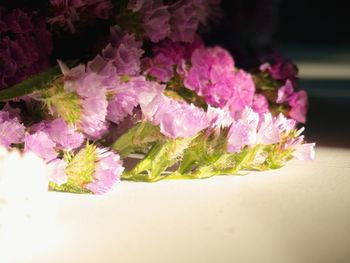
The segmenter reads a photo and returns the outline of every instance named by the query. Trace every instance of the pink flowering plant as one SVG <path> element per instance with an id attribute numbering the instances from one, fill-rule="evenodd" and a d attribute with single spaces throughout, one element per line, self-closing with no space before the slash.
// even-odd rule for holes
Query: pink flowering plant
<path id="1" fill-rule="evenodd" d="M 144 181 L 151 182 L 166 179 L 186 179 L 207 178 L 215 175 L 236 174 L 251 170 L 264 170 L 280 168 L 290 159 L 310 160 L 314 158 L 314 143 L 307 143 L 299 125 L 306 122 L 307 104 L 307 93 L 297 89 L 297 68 L 292 62 L 277 56 L 267 59 L 258 70 L 247 71 L 237 68 L 234 58 L 227 50 L 219 46 L 207 47 L 198 34 L 202 28 L 211 23 L 211 17 L 219 18 L 219 1 L 211 0 L 172 1 L 148 0 L 113 1 L 109 0 L 72 0 L 51 0 L 48 13 L 18 9 L 12 10 L 0 9 L 0 145 L 7 149 L 16 148 L 24 152 L 33 152 L 47 163 L 50 190 L 84 193 L 104 194 L 112 190 L 120 180 Z M 93 24 L 103 25 L 104 36 L 99 36 L 88 48 L 88 52 L 76 57 L 61 52 L 59 47 L 55 48 L 55 38 L 70 40 L 73 48 L 75 39 L 84 43 L 84 31 L 92 29 Z M 129 159 L 139 160 L 133 165 L 128 167 Z M 80 49 L 86 51 L 86 45 Z"/>

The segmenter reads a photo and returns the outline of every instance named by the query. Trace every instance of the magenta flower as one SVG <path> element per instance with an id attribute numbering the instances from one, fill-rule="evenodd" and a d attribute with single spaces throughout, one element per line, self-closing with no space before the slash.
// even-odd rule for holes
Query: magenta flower
<path id="1" fill-rule="evenodd" d="M 97 159 L 95 170 L 93 174 L 93 181 L 87 184 L 86 188 L 93 192 L 95 194 L 103 194 L 111 190 L 117 181 L 119 181 L 121 175 L 124 170 L 122 163 L 118 154 L 112 152 L 105 149 L 96 149 Z"/>
<path id="2" fill-rule="evenodd" d="M 222 107 L 232 95 L 234 89 L 235 79 L 233 69 L 234 71 L 234 61 L 227 51 L 219 47 L 203 49 L 205 48 L 196 49 L 191 56 L 191 66 L 184 81 L 184 85 L 188 88 L 197 92 L 199 96 L 203 96 L 210 105 Z"/>
<path id="3" fill-rule="evenodd" d="M 291 109 L 288 114 L 292 118 L 299 122 L 304 123 L 306 122 L 307 105 L 308 101 L 307 93 L 303 90 L 300 91 L 295 93 L 290 97 L 288 102 L 291 107 Z"/>
<path id="4" fill-rule="evenodd" d="M 1 36 L 0 45 L 0 88 L 11 86 L 20 82 L 30 76 L 46 69 L 50 66 L 49 56 L 52 50 L 52 45 L 51 34 L 47 31 L 45 21 L 42 17 L 38 17 L 36 14 L 16 9 L 6 12 L 3 8 L 0 12 L 0 32 Z"/>
<path id="5" fill-rule="evenodd" d="M 272 78 L 276 80 L 285 81 L 289 79 L 290 80 L 294 83 L 297 78 L 298 73 L 298 69 L 297 67 L 291 60 L 285 59 L 278 54 L 275 54 L 268 58 L 271 62 L 265 63 L 260 66 L 260 70 L 263 71 L 267 71 Z"/>
<path id="6" fill-rule="evenodd" d="M 4 147 L 8 148 L 12 145 L 10 144 L 15 144 L 23 142 L 23 140 L 25 133 L 25 129 L 24 125 L 20 123 L 18 119 L 16 117 L 12 118 L 11 119 L 9 112 L 2 110 L 0 112 L 0 145 L 4 146 Z"/>
<path id="7" fill-rule="evenodd" d="M 288 102 L 289 98 L 294 92 L 293 86 L 292 82 L 288 79 L 287 81 L 286 79 L 285 85 L 284 85 L 278 89 L 278 94 L 277 98 L 276 103 L 281 103 Z"/>
<path id="8" fill-rule="evenodd" d="M 105 19 L 109 19 L 112 14 L 113 5 L 110 0 L 91 0 L 87 1 L 77 0 L 50 0 L 51 5 L 54 7 L 54 17 L 49 19 L 49 23 L 53 24 L 57 24 L 61 26 L 67 27 L 73 34 L 75 31 L 74 23 L 80 20 L 80 17 L 83 16 L 91 18 Z"/>
<path id="9" fill-rule="evenodd" d="M 143 28 L 145 32 L 146 37 L 148 37 L 152 42 L 156 43 L 165 38 L 169 35 L 170 29 L 169 21 L 170 19 L 170 15 L 168 11 L 168 6 L 163 5 L 162 1 L 152 0 L 145 1 L 143 0 L 137 0 L 135 1 L 130 1 L 128 5 L 128 9 L 132 10 L 134 12 L 138 12 L 142 15 Z"/>
<path id="10" fill-rule="evenodd" d="M 291 108 L 288 114 L 289 116 L 299 122 L 304 123 L 306 122 L 306 118 L 308 99 L 307 94 L 306 92 L 302 90 L 297 92 L 295 92 L 293 88 L 291 80 L 287 80 L 284 86 L 280 87 L 278 91 L 278 96 L 276 102 L 279 103 L 287 103 Z"/>
<path id="11" fill-rule="evenodd" d="M 238 70 L 235 74 L 234 86 L 233 93 L 229 99 L 227 103 L 227 107 L 228 107 L 230 111 L 232 116 L 236 116 L 237 112 L 242 111 L 245 107 L 250 106 L 252 105 L 254 97 L 255 91 L 255 85 L 251 75 L 248 73 L 242 70 Z"/>
<path id="12" fill-rule="evenodd" d="M 162 82 L 168 82 L 174 75 L 174 71 L 173 67 L 175 64 L 173 60 L 167 56 L 162 53 L 158 53 L 153 59 L 146 58 L 143 62 L 144 62 L 144 66 L 146 69 L 144 72 L 156 78 Z"/>
<path id="13" fill-rule="evenodd" d="M 25 146 L 24 147 L 24 151 L 26 152 L 31 151 L 38 155 L 40 157 L 49 162 L 50 161 L 57 158 L 57 153 L 55 150 L 56 144 L 52 141 L 47 133 L 40 131 L 39 131 L 32 134 L 26 133 L 24 139 Z"/>
<path id="14" fill-rule="evenodd" d="M 169 7 L 171 16 L 170 19 L 170 28 L 171 28 L 169 37 L 172 41 L 193 42 L 197 30 L 199 25 L 199 21 L 198 10 L 194 4 L 190 1 L 177 1 Z"/>

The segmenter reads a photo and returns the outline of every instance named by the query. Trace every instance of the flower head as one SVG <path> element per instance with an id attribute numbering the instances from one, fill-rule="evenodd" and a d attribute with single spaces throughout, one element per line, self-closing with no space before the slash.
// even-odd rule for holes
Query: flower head
<path id="1" fill-rule="evenodd" d="M 97 162 L 95 168 L 93 176 L 93 181 L 86 185 L 86 188 L 93 192 L 95 194 L 103 194 L 110 191 L 113 187 L 117 181 L 119 181 L 121 173 L 125 170 L 120 159 L 119 155 L 113 152 L 109 151 L 105 149 L 97 149 Z"/>
<path id="2" fill-rule="evenodd" d="M 52 44 L 51 35 L 46 28 L 45 20 L 33 13 L 17 9 L 8 12 L 1 8 L 0 13 L 0 32 L 1 36 L 0 45 L 0 88 L 7 87 L 18 83 L 32 75 L 40 72 L 48 68 L 50 64 L 49 59 L 49 55 L 52 50 Z"/>
<path id="3" fill-rule="evenodd" d="M 24 139 L 25 146 L 24 147 L 24 151 L 27 152 L 33 152 L 46 161 L 50 161 L 56 158 L 58 154 L 55 149 L 56 145 L 55 142 L 52 141 L 47 133 L 40 131 L 39 131 L 32 134 L 26 133 Z"/>
<path id="4" fill-rule="evenodd" d="M 49 135 L 50 139 L 55 142 L 58 149 L 66 150 L 70 150 L 78 148 L 83 142 L 85 138 L 82 133 L 76 131 L 72 125 L 68 125 L 62 118 L 60 118 L 50 121 L 45 121 L 37 124 L 31 127 L 31 131 L 40 131 L 44 132 Z"/>
<path id="5" fill-rule="evenodd" d="M 123 75 L 137 75 L 140 71 L 140 66 L 141 64 L 140 59 L 143 53 L 142 48 L 141 50 L 142 42 L 136 40 L 135 34 L 122 34 L 118 28 L 115 27 L 111 29 L 110 43 L 102 51 L 102 57 L 106 60 L 112 62 L 116 69 L 118 74 Z"/>
<path id="6" fill-rule="evenodd" d="M 4 146 L 4 147 L 8 148 L 13 144 L 21 143 L 23 140 L 25 132 L 25 128 L 23 124 L 21 124 L 17 118 L 17 117 L 12 118 L 10 117 L 10 113 L 7 111 L 1 110 L 0 113 L 0 145 Z"/>
<path id="7" fill-rule="evenodd" d="M 292 81 L 293 83 L 297 78 L 298 73 L 298 69 L 297 67 L 291 60 L 285 59 L 279 55 L 277 54 L 273 54 L 269 60 L 273 61 L 270 63 L 265 63 L 260 66 L 261 71 L 267 71 L 273 79 L 282 81 L 286 81 L 288 79 Z"/>
<path id="8" fill-rule="evenodd" d="M 49 95 L 48 101 L 50 102 L 52 111 L 61 117 L 66 121 L 74 124 L 90 138 L 95 139 L 103 135 L 108 130 L 108 123 L 106 119 L 108 102 L 106 97 L 107 89 L 110 85 L 104 81 L 110 77 L 108 76 L 94 72 L 84 66 L 78 66 L 70 70 L 61 65 L 64 76 L 64 81 L 63 86 L 57 86 L 53 93 Z"/>
<path id="9" fill-rule="evenodd" d="M 276 102 L 280 104 L 281 103 L 287 103 L 291 108 L 288 114 L 289 116 L 299 122 L 304 123 L 306 122 L 306 117 L 308 100 L 307 93 L 303 90 L 296 92 L 294 91 L 292 83 L 290 80 L 287 80 L 285 84 L 286 85 L 284 85 L 278 89 L 278 94 Z"/>
<path id="10" fill-rule="evenodd" d="M 49 19 L 49 23 L 67 27 L 73 34 L 76 30 L 74 24 L 79 21 L 81 16 L 89 17 L 92 18 L 107 19 L 111 16 L 112 12 L 113 6 L 110 0 L 92 0 L 88 1 L 74 0 L 50 0 L 51 5 L 54 7 L 54 16 Z"/>
<path id="11" fill-rule="evenodd" d="M 119 180 L 120 176 L 124 169 L 120 160 L 119 155 L 106 149 L 98 148 L 94 145 L 88 144 L 72 157 L 68 161 L 67 165 L 61 161 L 55 161 L 53 164 L 53 170 L 62 171 L 64 168 L 64 175 L 53 174 L 53 178 L 54 182 L 62 182 L 62 184 L 57 186 L 53 185 L 58 189 L 64 189 L 65 191 L 82 192 L 91 192 L 97 194 L 102 194 L 112 190 L 115 183 Z"/>
<path id="12" fill-rule="evenodd" d="M 134 12 L 139 12 L 142 17 L 143 28 L 145 32 L 145 34 L 151 41 L 156 43 L 163 39 L 167 37 L 170 31 L 170 27 L 169 23 L 170 15 L 168 11 L 168 6 L 164 5 L 162 1 L 154 0 L 150 0 L 146 1 L 142 0 L 137 0 L 135 1 L 130 1 L 128 5 L 128 9 L 132 10 Z"/>
<path id="13" fill-rule="evenodd" d="M 241 116 L 231 125 L 228 136 L 228 152 L 239 152 L 243 147 L 253 145 L 256 143 L 257 135 L 257 129 L 259 122 L 259 115 L 250 108 L 246 108 L 241 112 Z"/>
<path id="14" fill-rule="evenodd" d="M 235 79 L 234 74 L 234 61 L 227 51 L 219 47 L 205 49 L 201 48 L 196 49 L 192 54 L 191 59 L 191 66 L 185 79 L 184 82 L 185 87 L 195 91 L 198 95 L 203 96 L 210 105 L 222 107 L 232 95 L 234 88 Z"/>

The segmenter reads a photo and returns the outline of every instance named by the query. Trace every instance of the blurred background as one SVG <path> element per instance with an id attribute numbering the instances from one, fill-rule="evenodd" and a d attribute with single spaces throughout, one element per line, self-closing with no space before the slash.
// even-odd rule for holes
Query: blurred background
<path id="1" fill-rule="evenodd" d="M 211 44 L 220 44 L 229 49 L 233 54 L 237 64 L 245 68 L 251 68 L 257 66 L 265 55 L 276 51 L 281 53 L 286 58 L 292 59 L 299 66 L 299 87 L 308 91 L 310 104 L 307 123 L 306 136 L 309 141 L 314 141 L 321 146 L 344 147 L 350 147 L 350 17 L 343 1 L 337 0 L 331 1 L 297 0 L 223 0 L 222 4 L 224 19 L 214 27 L 206 39 Z"/>

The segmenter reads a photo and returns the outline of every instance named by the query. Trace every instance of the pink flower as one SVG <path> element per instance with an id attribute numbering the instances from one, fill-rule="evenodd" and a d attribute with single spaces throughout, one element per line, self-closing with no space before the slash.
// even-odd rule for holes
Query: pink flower
<path id="1" fill-rule="evenodd" d="M 249 108 L 245 108 L 241 113 L 241 115 L 231 126 L 228 136 L 228 152 L 238 152 L 246 146 L 254 145 L 256 143 L 257 135 L 257 129 L 259 121 L 259 115 Z"/>
<path id="2" fill-rule="evenodd" d="M 205 113 L 203 110 L 196 107 L 193 104 L 189 105 L 186 103 L 173 100 L 164 96 L 162 104 L 159 107 L 154 117 L 153 123 L 160 125 L 160 131 L 165 135 L 171 138 L 187 138 L 195 136 L 198 132 L 208 127 L 208 121 Z"/>
<path id="3" fill-rule="evenodd" d="M 297 159 L 303 161 L 309 161 L 314 160 L 315 156 L 315 152 L 314 148 L 316 144 L 314 143 L 304 143 L 304 138 L 303 136 L 299 136 L 297 137 L 288 139 L 284 146 L 284 149 L 291 149 L 293 150 L 292 155 Z M 302 128 L 301 130 L 297 132 L 300 134 L 302 132 Z"/>
<path id="4" fill-rule="evenodd" d="M 278 122 L 276 123 L 274 118 L 272 117 L 271 113 L 266 113 L 262 115 L 262 118 L 259 125 L 257 135 L 257 144 L 262 144 L 267 145 L 274 144 L 280 142 L 281 136 L 280 128 L 279 127 Z"/>
<path id="5" fill-rule="evenodd" d="M 93 181 L 87 184 L 86 188 L 93 192 L 95 194 L 103 194 L 111 190 L 116 182 L 119 181 L 121 173 L 125 170 L 120 159 L 119 155 L 105 149 L 97 149 L 96 151 L 97 157 L 97 161 L 93 175 Z"/>
<path id="6" fill-rule="evenodd" d="M 148 68 L 144 71 L 147 73 L 154 77 L 155 77 L 162 82 L 167 82 L 174 76 L 173 69 L 174 64 L 175 64 L 173 60 L 166 56 L 162 53 L 158 53 L 153 59 L 148 59 L 144 60 L 145 67 Z"/>
<path id="7" fill-rule="evenodd" d="M 188 137 L 192 137 L 205 128 L 208 127 L 209 123 L 204 111 L 191 104 L 191 105 L 184 102 L 176 101 L 163 95 L 162 93 L 165 87 L 155 82 L 147 81 L 148 85 L 146 85 L 137 92 L 138 99 L 142 112 L 145 117 L 156 125 L 160 125 L 160 129 L 163 134 L 169 137 L 174 138 L 180 137 L 184 138 Z"/>
<path id="8" fill-rule="evenodd" d="M 315 156 L 315 152 L 314 148 L 316 144 L 314 143 L 308 143 L 304 144 L 297 144 L 294 149 L 295 150 L 292 154 L 296 159 L 304 161 L 309 161 L 314 160 Z"/>
<path id="9" fill-rule="evenodd" d="M 102 51 L 102 57 L 106 60 L 111 62 L 116 68 L 118 74 L 123 75 L 135 75 L 139 73 L 141 64 L 140 59 L 143 53 L 142 48 L 141 50 L 142 42 L 136 40 L 135 34 L 126 34 L 122 35 L 117 28 L 111 28 L 111 43 L 106 46 Z"/>
<path id="10" fill-rule="evenodd" d="M 196 49 L 191 56 L 191 67 L 188 72 L 187 77 L 185 75 L 184 86 L 198 93 L 198 95 L 203 96 L 210 105 L 221 107 L 225 105 L 228 99 L 231 98 L 234 88 L 235 83 L 234 71 L 234 61 L 227 51 L 219 47 L 203 49 L 205 48 Z"/>
<path id="11" fill-rule="evenodd" d="M 227 103 L 227 107 L 228 107 L 230 111 L 232 116 L 235 116 L 238 112 L 242 111 L 245 107 L 250 106 L 252 105 L 254 97 L 255 91 L 255 85 L 251 75 L 243 70 L 239 70 L 235 73 L 235 77 L 233 89 L 233 93 L 229 99 Z"/>
<path id="12" fill-rule="evenodd" d="M 288 79 L 292 81 L 293 82 L 297 79 L 298 69 L 296 65 L 290 60 L 285 59 L 280 56 L 281 55 L 275 54 L 268 59 L 272 61 L 271 63 L 265 63 L 261 65 L 260 69 L 263 71 L 267 71 L 273 79 L 279 80 L 281 81 L 285 81 Z"/>
<path id="13" fill-rule="evenodd" d="M 281 103 L 288 102 L 289 98 L 294 92 L 293 86 L 291 81 L 288 79 L 284 85 L 278 89 L 278 96 L 276 101 L 277 103 Z"/>
<path id="14" fill-rule="evenodd" d="M 81 146 L 85 139 L 82 133 L 76 131 L 74 127 L 66 123 L 61 117 L 52 121 L 42 122 L 31 127 L 32 131 L 42 131 L 49 135 L 50 139 L 55 142 L 58 149 L 66 150 L 70 150 L 75 149 Z"/>
<path id="15" fill-rule="evenodd" d="M 218 108 L 212 107 L 209 104 L 207 111 L 207 116 L 209 123 L 209 127 L 216 129 L 222 128 L 229 127 L 234 121 L 229 112 L 225 109 Z"/>
<path id="16" fill-rule="evenodd" d="M 74 23 L 79 21 L 81 15 L 83 15 L 92 18 L 109 19 L 112 14 L 113 5 L 110 0 L 91 0 L 87 1 L 75 0 L 50 0 L 51 5 L 54 7 L 54 17 L 49 19 L 49 23 L 67 27 L 73 33 L 75 33 Z"/>
<path id="17" fill-rule="evenodd" d="M 197 30 L 199 25 L 199 18 L 197 13 L 198 9 L 195 7 L 191 1 L 178 1 L 174 3 L 174 4 L 170 6 L 170 15 L 171 13 L 170 23 L 171 29 L 169 38 L 173 41 L 193 42 Z"/>
<path id="18" fill-rule="evenodd" d="M 127 116 L 132 114 L 134 110 L 139 104 L 138 96 L 137 94 L 152 83 L 147 81 L 144 76 L 139 76 L 137 77 L 129 77 L 127 81 L 119 81 L 118 85 L 113 88 L 109 89 L 109 92 L 114 93 L 112 97 L 108 102 L 107 114 L 106 119 L 114 123 L 119 124 Z"/>
<path id="19" fill-rule="evenodd" d="M 24 151 L 26 152 L 31 151 L 38 155 L 40 157 L 47 161 L 51 161 L 57 157 L 57 153 L 55 150 L 56 145 L 49 137 L 45 132 L 39 131 L 37 132 L 32 134 L 26 133 L 24 139 L 25 146 L 24 147 Z"/>
<path id="20" fill-rule="evenodd" d="M 255 94 L 253 98 L 252 107 L 254 111 L 260 114 L 261 114 L 265 113 L 269 111 L 269 104 L 265 96 L 261 94 Z"/>
<path id="21" fill-rule="evenodd" d="M 66 166 L 67 168 L 67 164 L 64 160 L 60 159 L 54 159 L 47 164 L 48 170 L 48 179 L 58 185 L 61 185 L 67 182 L 68 178 L 65 172 Z"/>
<path id="22" fill-rule="evenodd" d="M 10 116 L 9 112 L 1 110 L 0 113 L 0 145 L 4 146 L 4 147 L 8 148 L 13 144 L 21 143 L 23 140 L 25 132 L 25 128 L 23 124 L 20 123 L 16 117 L 12 118 Z"/>
<path id="23" fill-rule="evenodd" d="M 143 29 L 145 30 L 145 34 L 151 41 L 156 43 L 165 38 L 169 35 L 170 29 L 169 20 L 170 16 L 167 5 L 163 5 L 162 1 L 152 0 L 145 1 L 143 0 L 138 0 L 134 1 L 130 1 L 128 5 L 128 9 L 132 10 L 134 12 L 138 12 L 142 15 Z"/>
<path id="24" fill-rule="evenodd" d="M 278 91 L 278 96 L 276 102 L 279 103 L 287 103 L 291 108 L 288 114 L 289 116 L 299 122 L 304 123 L 306 122 L 306 117 L 308 100 L 307 93 L 303 90 L 296 92 L 295 93 L 292 84 L 290 80 L 287 80 L 284 86 L 280 87 Z"/>
<path id="25" fill-rule="evenodd" d="M 67 92 L 72 92 L 78 95 L 80 100 L 80 108 L 81 106 L 80 118 L 77 125 L 90 139 L 97 139 L 107 132 L 108 127 L 108 123 L 106 120 L 107 110 L 108 104 L 106 96 L 108 84 L 104 81 L 110 77 L 90 71 L 86 71 L 85 66 L 80 65 L 70 70 L 66 69 L 64 65 L 61 65 L 66 81 L 65 79 L 64 87 Z"/>
<path id="26" fill-rule="evenodd" d="M 289 116 L 299 122 L 304 123 L 306 122 L 307 105 L 308 101 L 307 93 L 303 90 L 300 91 L 295 93 L 290 97 L 288 102 L 291 107 L 291 109 L 289 112 Z"/>

